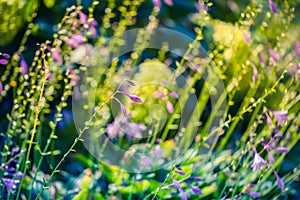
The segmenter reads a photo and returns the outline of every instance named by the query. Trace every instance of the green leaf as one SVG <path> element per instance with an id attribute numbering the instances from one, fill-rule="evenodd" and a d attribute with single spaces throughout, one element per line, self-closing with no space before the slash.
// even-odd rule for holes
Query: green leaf
<path id="1" fill-rule="evenodd" d="M 27 21 L 30 21 L 32 12 L 33 12 L 34 2 L 34 0 L 29 0 L 27 3 L 26 7 L 25 8 L 24 16 Z"/>

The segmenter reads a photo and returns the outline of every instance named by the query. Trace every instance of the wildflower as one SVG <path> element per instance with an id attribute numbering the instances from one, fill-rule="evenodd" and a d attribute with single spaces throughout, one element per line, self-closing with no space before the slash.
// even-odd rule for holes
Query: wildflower
<path id="1" fill-rule="evenodd" d="M 261 170 L 263 166 L 267 164 L 265 160 L 258 154 L 254 146 L 254 159 L 253 163 L 251 167 L 254 169 L 252 170 Z"/>
<path id="2" fill-rule="evenodd" d="M 261 64 L 265 64 L 266 61 L 265 56 L 262 52 L 260 55 L 260 62 Z"/>
<path id="3" fill-rule="evenodd" d="M 96 20 L 94 18 L 89 24 L 89 28 L 88 29 L 91 34 L 91 35 L 96 37 L 97 35 L 97 31 L 96 27 L 98 24 Z"/>
<path id="4" fill-rule="evenodd" d="M 164 150 L 158 145 L 156 145 L 151 151 L 151 155 L 153 159 L 158 160 L 163 157 Z"/>
<path id="5" fill-rule="evenodd" d="M 124 80 L 131 86 L 136 86 L 136 84 L 132 81 L 128 80 Z"/>
<path id="6" fill-rule="evenodd" d="M 277 13 L 277 9 L 276 5 L 273 0 L 269 0 L 269 6 L 271 11 L 275 14 Z"/>
<path id="7" fill-rule="evenodd" d="M 294 44 L 295 50 L 295 55 L 298 57 L 300 57 L 300 43 L 297 41 L 296 40 Z"/>
<path id="8" fill-rule="evenodd" d="M 279 187 L 281 190 L 282 191 L 284 191 L 284 182 L 283 181 L 279 176 L 275 170 L 273 172 L 276 177 L 277 182 Z"/>
<path id="9" fill-rule="evenodd" d="M 286 111 L 275 111 L 269 110 L 269 112 L 273 114 L 277 121 L 277 125 L 280 126 L 284 125 L 284 123 L 287 119 L 288 121 L 288 115 L 287 117 L 288 112 Z"/>
<path id="10" fill-rule="evenodd" d="M 252 62 L 251 65 L 253 69 L 252 81 L 255 82 L 257 79 L 258 75 L 258 71 L 256 67 Z"/>
<path id="11" fill-rule="evenodd" d="M 141 138 L 142 136 L 142 132 L 146 130 L 147 128 L 145 125 L 132 122 L 129 122 L 127 118 L 122 118 L 124 117 L 117 116 L 114 121 L 113 123 L 109 124 L 108 125 L 106 130 L 109 138 L 112 139 L 116 138 L 116 136 L 120 135 L 120 136 L 124 134 L 124 131 L 128 138 L 132 139 L 133 137 L 137 138 Z"/>
<path id="12" fill-rule="evenodd" d="M 67 45 L 72 46 L 70 47 L 76 48 L 81 45 L 84 44 L 84 37 L 80 34 L 75 34 L 71 35 L 69 39 L 66 41 Z"/>
<path id="13" fill-rule="evenodd" d="M 140 160 L 139 164 L 140 170 L 151 170 L 151 168 L 153 164 L 153 160 L 149 157 L 145 155 L 140 153 L 139 156 L 140 157 L 139 162 Z"/>
<path id="14" fill-rule="evenodd" d="M 178 94 L 175 92 L 171 92 L 170 91 L 169 96 L 173 98 L 178 98 Z"/>
<path id="15" fill-rule="evenodd" d="M 180 196 L 182 200 L 187 200 L 187 198 L 186 194 L 184 190 L 181 186 L 180 183 L 171 176 L 170 177 L 172 180 L 174 187 L 180 192 Z"/>
<path id="16" fill-rule="evenodd" d="M 142 100 L 138 97 L 134 95 L 127 95 L 130 99 L 132 101 L 138 103 L 142 103 Z"/>
<path id="17" fill-rule="evenodd" d="M 279 61 L 280 57 L 278 53 L 274 50 L 271 48 L 269 48 L 269 54 L 271 59 L 276 63 Z"/>
<path id="18" fill-rule="evenodd" d="M 87 19 L 88 19 L 86 14 L 85 14 L 81 11 L 78 12 L 80 21 L 82 24 L 87 24 Z"/>
<path id="19" fill-rule="evenodd" d="M 249 44 L 250 44 L 251 40 L 248 34 L 244 32 L 243 31 L 243 36 L 246 43 Z"/>
<path id="20" fill-rule="evenodd" d="M 24 75 L 28 73 L 28 66 L 25 60 L 23 55 L 20 55 L 20 71 L 22 75 Z"/>
<path id="21" fill-rule="evenodd" d="M 8 193 L 11 193 L 18 188 L 19 180 L 15 180 L 10 178 L 1 178 L 1 182 L 2 181 L 4 185 L 7 190 Z"/>
<path id="22" fill-rule="evenodd" d="M 0 95 L 2 93 L 3 89 L 2 83 L 0 81 Z"/>
<path id="23" fill-rule="evenodd" d="M 159 10 L 160 10 L 161 6 L 161 0 L 153 0 L 153 3 L 155 7 Z M 173 1 L 171 0 L 163 0 L 163 2 L 169 6 L 173 6 Z"/>
<path id="24" fill-rule="evenodd" d="M 10 55 L 6 53 L 0 53 L 1 56 L 7 59 L 10 58 Z"/>
<path id="25" fill-rule="evenodd" d="M 259 198 L 260 197 L 260 193 L 256 192 L 244 192 L 244 193 L 249 195 L 253 198 Z"/>
<path id="26" fill-rule="evenodd" d="M 4 59 L 0 59 L 0 63 L 1 65 L 5 65 L 8 64 L 8 61 Z"/>
<path id="27" fill-rule="evenodd" d="M 174 111 L 174 108 L 172 103 L 167 99 L 166 100 L 166 106 L 167 110 L 171 115 Z"/>
<path id="28" fill-rule="evenodd" d="M 292 75 L 296 75 L 298 72 L 300 68 L 298 63 L 295 64 L 291 67 L 291 71 Z M 300 74 L 299 75 L 300 77 Z"/>
<path id="29" fill-rule="evenodd" d="M 186 183 L 192 190 L 195 194 L 202 195 L 202 193 L 201 189 L 197 187 L 190 184 Z"/>
<path id="30" fill-rule="evenodd" d="M 53 50 L 51 50 L 51 54 L 54 60 L 55 61 L 60 64 L 62 63 L 61 52 L 60 47 L 58 47 Z"/>

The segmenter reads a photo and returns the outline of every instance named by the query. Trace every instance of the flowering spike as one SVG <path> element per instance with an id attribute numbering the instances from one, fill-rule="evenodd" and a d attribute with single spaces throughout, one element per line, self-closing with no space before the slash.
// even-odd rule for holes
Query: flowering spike
<path id="1" fill-rule="evenodd" d="M 277 9 L 276 5 L 273 0 L 269 0 L 269 6 L 271 11 L 275 14 L 277 13 Z"/>

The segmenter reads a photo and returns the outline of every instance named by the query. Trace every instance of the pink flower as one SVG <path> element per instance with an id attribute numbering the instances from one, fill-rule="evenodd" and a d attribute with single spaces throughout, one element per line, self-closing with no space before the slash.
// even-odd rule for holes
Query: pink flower
<path id="1" fill-rule="evenodd" d="M 161 0 L 152 0 L 155 7 L 160 10 L 161 6 Z M 169 6 L 173 6 L 174 5 L 172 0 L 163 0 L 163 2 Z"/>
<path id="2" fill-rule="evenodd" d="M 88 19 L 86 13 L 85 15 L 82 11 L 79 11 L 78 15 L 79 13 L 79 18 L 82 24 L 87 24 Z"/>
<path id="3" fill-rule="evenodd" d="M 243 36 L 246 43 L 250 44 L 251 40 L 248 34 L 244 32 L 243 31 Z"/>
<path id="4" fill-rule="evenodd" d="M 4 59 L 0 59 L 0 63 L 1 65 L 5 65 L 8 64 L 8 61 Z"/>
<path id="5" fill-rule="evenodd" d="M 80 34 L 75 34 L 71 35 L 69 39 L 66 41 L 67 45 L 71 46 L 71 47 L 75 48 L 83 44 L 84 44 L 84 37 Z"/>
<path id="6" fill-rule="evenodd" d="M 251 65 L 253 69 L 252 81 L 255 82 L 257 79 L 258 75 L 258 71 L 256 67 L 252 62 Z"/>
<path id="7" fill-rule="evenodd" d="M 57 49 L 51 50 L 51 54 L 54 60 L 60 64 L 62 63 L 61 52 L 60 47 L 55 48 Z"/>
<path id="8" fill-rule="evenodd" d="M 265 56 L 262 52 L 260 55 L 260 62 L 261 64 L 265 64 L 266 61 Z"/>
<path id="9" fill-rule="evenodd" d="M 166 102 L 166 106 L 167 110 L 171 115 L 174 111 L 174 108 L 172 103 L 167 99 Z"/>
<path id="10" fill-rule="evenodd" d="M 269 54 L 271 59 L 276 63 L 279 61 L 280 57 L 278 53 L 274 50 L 271 48 L 269 48 Z"/>
<path id="11" fill-rule="evenodd" d="M 300 43 L 297 41 L 296 40 L 294 44 L 295 48 L 295 55 L 298 57 L 300 57 Z"/>
<path id="12" fill-rule="evenodd" d="M 23 56 L 24 55 L 20 55 L 20 71 L 22 75 L 24 75 L 28 73 L 28 66 Z"/>

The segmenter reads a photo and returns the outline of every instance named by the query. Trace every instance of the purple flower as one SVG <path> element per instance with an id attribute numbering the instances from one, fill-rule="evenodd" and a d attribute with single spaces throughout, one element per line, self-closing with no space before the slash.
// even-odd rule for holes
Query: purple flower
<path id="1" fill-rule="evenodd" d="M 277 121 L 277 125 L 280 126 L 284 125 L 284 123 L 287 119 L 288 121 L 288 115 L 287 117 L 288 112 L 286 111 L 275 111 L 269 110 L 269 112 L 273 114 Z"/>
<path id="2" fill-rule="evenodd" d="M 176 180 L 171 176 L 169 177 L 172 179 L 174 187 L 180 192 L 180 196 L 182 200 L 187 200 L 187 197 L 183 189 L 178 181 Z"/>
<path id="3" fill-rule="evenodd" d="M 192 176 L 189 178 L 192 179 L 198 182 L 201 181 L 202 181 L 202 179 L 198 177 Z"/>
<path id="4" fill-rule="evenodd" d="M 254 146 L 254 160 L 252 165 L 250 166 L 254 169 L 252 170 L 261 170 L 263 166 L 265 166 L 267 164 L 265 160 L 258 154 Z"/>
<path id="5" fill-rule="evenodd" d="M 139 153 L 141 154 L 138 154 L 140 158 L 139 159 L 139 166 L 140 170 L 151 170 L 151 168 L 153 164 L 153 160 L 149 157 L 147 155 L 143 154 Z"/>
<path id="6" fill-rule="evenodd" d="M 8 178 L 1 178 L 1 180 L 3 183 L 8 192 L 10 193 L 18 188 L 19 180 L 16 180 Z"/>
<path id="7" fill-rule="evenodd" d="M 268 151 L 267 150 L 268 154 L 268 157 L 269 163 L 273 165 L 274 163 L 274 158 L 272 153 Z"/>
<path id="8" fill-rule="evenodd" d="M 142 100 L 138 97 L 134 95 L 129 95 L 128 93 L 127 95 L 130 99 L 132 101 L 138 103 L 142 103 Z"/>
<path id="9" fill-rule="evenodd" d="M 265 114 L 267 118 L 267 122 L 269 126 L 272 126 L 272 120 L 268 113 L 269 112 L 265 112 Z"/>
<path id="10" fill-rule="evenodd" d="M 77 14 L 79 14 L 79 18 L 82 24 L 87 24 L 87 20 L 88 22 L 87 18 L 88 20 L 86 13 L 85 15 L 82 11 L 78 11 L 80 12 Z"/>
<path id="11" fill-rule="evenodd" d="M 185 175 L 185 172 L 181 171 L 176 171 L 174 172 L 182 176 L 183 175 Z"/>
<path id="12" fill-rule="evenodd" d="M 284 187 L 285 189 L 284 184 L 284 183 L 275 170 L 272 172 L 275 174 L 278 185 L 282 192 L 283 190 L 284 192 Z"/>
<path id="13" fill-rule="evenodd" d="M 279 61 L 280 57 L 278 53 L 274 50 L 271 48 L 269 48 L 269 54 L 271 59 L 276 63 Z"/>
<path id="14" fill-rule="evenodd" d="M 167 110 L 171 115 L 174 111 L 174 108 L 172 103 L 167 99 L 166 100 L 166 106 Z"/>
<path id="15" fill-rule="evenodd" d="M 124 80 L 131 86 L 136 86 L 136 84 L 132 81 L 128 80 Z"/>
<path id="16" fill-rule="evenodd" d="M 10 58 L 10 55 L 6 53 L 0 53 L 1 56 L 7 59 Z"/>
<path id="17" fill-rule="evenodd" d="M 170 91 L 169 96 L 173 98 L 178 98 L 178 94 L 175 92 L 171 92 Z"/>
<path id="18" fill-rule="evenodd" d="M 293 76 L 294 75 L 295 76 L 298 72 L 300 68 L 300 67 L 298 63 L 294 64 L 291 68 L 291 72 Z M 300 78 L 300 73 L 299 76 Z"/>
<path id="19" fill-rule="evenodd" d="M 161 6 L 161 0 L 152 0 L 155 7 L 159 10 L 160 10 Z M 165 4 L 167 4 L 169 6 L 173 6 L 173 1 L 171 0 L 163 0 Z"/>
<path id="20" fill-rule="evenodd" d="M 80 34 L 75 34 L 71 35 L 69 39 L 66 41 L 67 45 L 72 46 L 70 47 L 76 48 L 81 45 L 84 44 L 84 37 Z"/>
<path id="21" fill-rule="evenodd" d="M 1 65 L 5 65 L 8 64 L 8 61 L 4 59 L 0 59 L 0 63 Z"/>
<path id="22" fill-rule="evenodd" d="M 113 123 L 107 125 L 106 132 L 107 130 L 108 137 L 109 139 L 113 139 L 117 137 L 117 135 L 118 135 L 122 134 L 122 130 L 119 124 L 119 123 L 121 120 L 121 118 L 120 117 L 116 117 Z"/>
<path id="23" fill-rule="evenodd" d="M 288 151 L 288 149 L 284 147 L 278 147 L 273 150 L 275 150 L 279 152 L 280 153 L 287 153 Z"/>
<path id="24" fill-rule="evenodd" d="M 297 41 L 296 40 L 294 44 L 295 50 L 295 55 L 298 57 L 300 57 L 300 43 Z"/>
<path id="25" fill-rule="evenodd" d="M 120 135 L 121 136 L 125 133 L 131 140 L 133 137 L 137 138 L 141 138 L 142 136 L 142 132 L 146 130 L 147 128 L 145 125 L 132 122 L 128 122 L 126 118 L 119 116 L 117 116 L 114 121 L 113 123 L 107 125 L 107 129 L 106 129 L 109 139 L 113 139 L 117 137 L 116 136 Z"/>
<path id="26" fill-rule="evenodd" d="M 251 65 L 253 69 L 252 81 L 255 82 L 257 79 L 258 75 L 258 71 L 256 67 L 252 62 Z"/>
<path id="27" fill-rule="evenodd" d="M 22 75 L 24 75 L 28 73 L 28 66 L 25 60 L 23 55 L 20 55 L 20 71 Z"/>
<path id="28" fill-rule="evenodd" d="M 246 192 L 244 193 L 249 195 L 253 198 L 259 198 L 260 197 L 260 193 L 256 192 Z"/>
<path id="29" fill-rule="evenodd" d="M 60 64 L 62 63 L 61 52 L 60 47 L 55 48 L 57 49 L 51 50 L 51 54 L 54 60 Z"/>
<path id="30" fill-rule="evenodd" d="M 96 27 L 98 24 L 96 20 L 94 18 L 89 24 L 89 30 L 88 28 L 89 32 L 93 35 L 91 36 L 97 36 L 97 31 Z"/>
<path id="31" fill-rule="evenodd" d="M 156 160 L 158 160 L 163 157 L 164 150 L 158 145 L 157 145 L 152 149 L 151 154 L 152 158 Z"/>
<path id="32" fill-rule="evenodd" d="M 260 55 L 260 62 L 261 64 L 265 64 L 266 61 L 265 56 L 262 52 Z"/>
<path id="33" fill-rule="evenodd" d="M 246 43 L 250 44 L 251 40 L 248 34 L 244 32 L 243 31 L 243 36 Z"/>
<path id="34" fill-rule="evenodd" d="M 273 0 L 269 0 L 269 6 L 271 11 L 275 14 L 277 13 L 277 9 L 276 5 Z"/>
<path id="35" fill-rule="evenodd" d="M 3 86 L 1 82 L 0 83 L 0 94 L 1 94 L 3 90 Z"/>
<path id="36" fill-rule="evenodd" d="M 200 195 L 202 195 L 202 193 L 201 189 L 195 186 L 189 185 L 191 184 L 186 183 L 192 190 L 195 194 Z"/>

